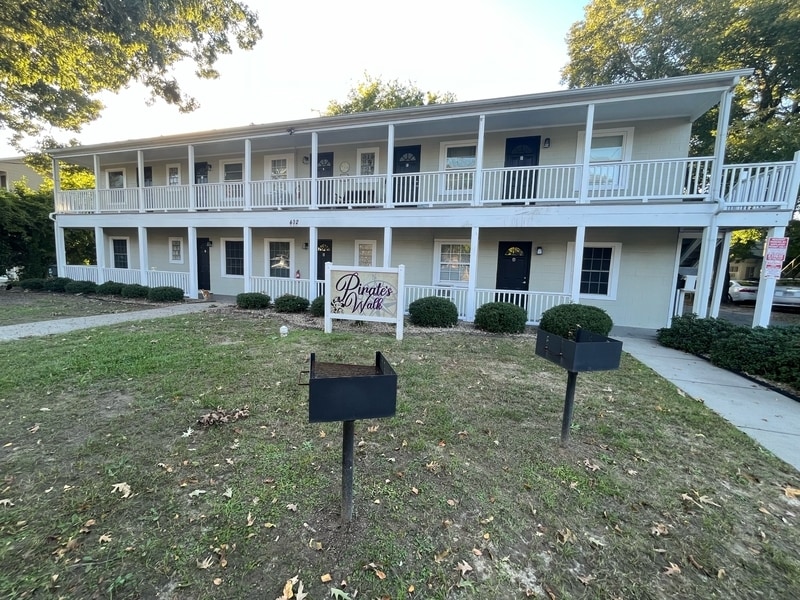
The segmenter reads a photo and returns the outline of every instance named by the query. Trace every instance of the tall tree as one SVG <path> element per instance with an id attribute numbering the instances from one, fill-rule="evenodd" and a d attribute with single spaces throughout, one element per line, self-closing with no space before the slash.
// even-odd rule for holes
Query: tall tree
<path id="1" fill-rule="evenodd" d="M 0 191 L 0 273 L 5 274 L 5 270 L 17 266 L 23 266 L 25 275 L 31 277 L 44 277 L 47 271 L 47 267 L 55 262 L 55 252 L 53 226 L 47 215 L 52 211 L 52 194 L 34 192 L 19 186 L 12 192 Z"/>
<path id="2" fill-rule="evenodd" d="M 78 131 L 82 125 L 98 117 L 103 107 L 95 95 L 104 90 L 117 91 L 135 79 L 149 88 L 154 98 L 160 97 L 184 111 L 191 111 L 198 103 L 182 91 L 171 70 L 176 64 L 186 58 L 195 62 L 197 76 L 205 78 L 217 77 L 215 66 L 218 56 L 232 52 L 233 43 L 244 49 L 252 48 L 262 35 L 255 13 L 242 2 L 234 0 L 0 0 L 0 130 L 10 131 L 12 142 L 19 143 L 24 135 L 35 135 L 49 127 Z"/>
<path id="3" fill-rule="evenodd" d="M 384 82 L 381 77 L 373 77 L 365 72 L 364 80 L 359 82 L 348 92 L 347 100 L 341 103 L 335 100 L 330 101 L 324 113 L 329 116 L 333 115 L 348 114 L 380 110 L 436 104 L 450 103 L 456 100 L 455 95 L 449 92 L 441 93 L 437 92 L 423 91 L 411 82 L 405 84 L 395 80 Z"/>

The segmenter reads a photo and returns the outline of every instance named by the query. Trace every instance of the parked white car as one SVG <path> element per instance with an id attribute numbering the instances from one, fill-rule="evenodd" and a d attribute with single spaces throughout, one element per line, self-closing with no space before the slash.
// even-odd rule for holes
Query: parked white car
<path id="1" fill-rule="evenodd" d="M 758 282 L 731 280 L 729 285 L 728 292 L 729 299 L 734 303 L 755 303 L 758 290 Z M 776 286 L 773 299 L 773 306 L 800 306 L 800 287 L 792 286 Z"/>

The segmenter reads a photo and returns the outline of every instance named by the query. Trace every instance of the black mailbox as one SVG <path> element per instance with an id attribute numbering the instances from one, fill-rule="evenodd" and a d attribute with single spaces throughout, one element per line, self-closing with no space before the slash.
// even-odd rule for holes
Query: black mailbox
<path id="1" fill-rule="evenodd" d="M 316 362 L 314 352 L 310 357 L 309 394 L 309 422 L 350 421 L 394 416 L 396 411 L 397 374 L 381 352 L 376 352 L 375 365 L 362 365 Z"/>

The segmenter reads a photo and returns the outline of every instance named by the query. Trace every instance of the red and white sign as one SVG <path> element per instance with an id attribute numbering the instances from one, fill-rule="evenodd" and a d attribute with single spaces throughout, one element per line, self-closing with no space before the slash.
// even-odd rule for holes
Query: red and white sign
<path id="1" fill-rule="evenodd" d="M 763 273 L 764 278 L 780 278 L 782 267 L 786 257 L 789 242 L 789 238 L 785 237 L 769 237 L 765 246 Z"/>

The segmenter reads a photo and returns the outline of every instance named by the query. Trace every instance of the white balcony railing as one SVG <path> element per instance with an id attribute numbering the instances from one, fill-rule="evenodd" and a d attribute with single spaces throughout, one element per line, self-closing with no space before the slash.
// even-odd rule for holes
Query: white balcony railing
<path id="1" fill-rule="evenodd" d="M 189 285 L 189 272 L 180 272 L 149 270 L 146 276 L 147 285 L 151 287 L 174 287 L 182 289 L 187 296 Z"/>
<path id="2" fill-rule="evenodd" d="M 397 207 L 525 204 L 555 202 L 679 202 L 687 200 L 716 201 L 721 198 L 723 209 L 734 210 L 792 206 L 791 189 L 797 162 L 724 166 L 718 195 L 711 193 L 713 162 L 712 158 L 682 158 L 667 160 L 632 161 L 591 165 L 586 189 L 581 193 L 582 165 L 564 165 L 484 169 L 479 173 L 473 170 L 425 172 L 393 175 L 391 179 L 392 205 Z M 152 187 L 137 189 L 59 191 L 56 195 L 56 212 L 67 213 L 144 211 L 302 209 L 311 207 L 315 195 L 317 208 L 362 208 L 387 206 L 387 175 L 368 176 L 295 179 Z M 250 204 L 246 204 L 245 186 L 249 186 Z M 479 194 L 475 194 L 475 183 L 482 180 Z"/>
<path id="3" fill-rule="evenodd" d="M 269 277 L 251 277 L 251 288 L 253 292 L 259 292 L 267 295 L 274 299 L 286 294 L 290 294 L 306 298 L 313 300 L 317 294 L 311 294 L 312 289 L 309 279 L 304 279 Z"/>

